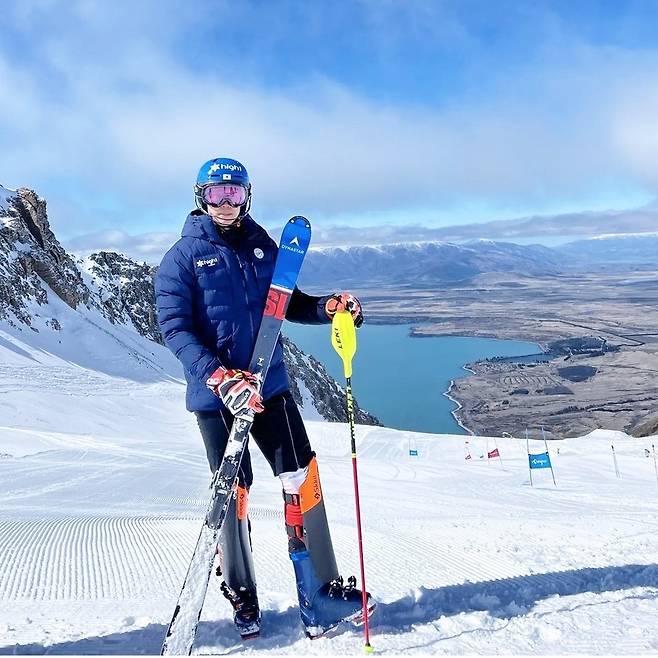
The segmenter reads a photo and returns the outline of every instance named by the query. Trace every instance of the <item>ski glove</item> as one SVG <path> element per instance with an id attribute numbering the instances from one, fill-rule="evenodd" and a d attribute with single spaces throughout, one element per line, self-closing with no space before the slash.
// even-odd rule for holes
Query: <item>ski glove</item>
<path id="1" fill-rule="evenodd" d="M 325 303 L 325 312 L 331 320 L 337 311 L 348 311 L 352 316 L 355 327 L 359 327 L 363 324 L 364 318 L 360 302 L 355 296 L 347 292 L 333 294 Z"/>
<path id="2" fill-rule="evenodd" d="M 225 406 L 233 415 L 237 415 L 246 410 L 250 409 L 257 413 L 264 411 L 262 399 L 257 387 L 258 383 L 257 377 L 248 371 L 220 367 L 212 373 L 206 382 L 207 387 L 220 398 Z"/>

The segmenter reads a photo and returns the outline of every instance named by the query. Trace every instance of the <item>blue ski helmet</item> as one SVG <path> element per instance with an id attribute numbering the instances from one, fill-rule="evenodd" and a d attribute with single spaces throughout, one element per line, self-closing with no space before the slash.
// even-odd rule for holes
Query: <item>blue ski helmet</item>
<path id="1" fill-rule="evenodd" d="M 205 212 L 207 211 L 207 207 L 203 199 L 203 188 L 208 185 L 228 182 L 243 186 L 247 191 L 247 198 L 244 204 L 240 208 L 240 212 L 239 217 L 242 217 L 248 213 L 251 205 L 251 185 L 248 173 L 245 167 L 239 161 L 229 158 L 215 158 L 203 164 L 199 171 L 195 186 L 195 198 L 196 206 Z"/>

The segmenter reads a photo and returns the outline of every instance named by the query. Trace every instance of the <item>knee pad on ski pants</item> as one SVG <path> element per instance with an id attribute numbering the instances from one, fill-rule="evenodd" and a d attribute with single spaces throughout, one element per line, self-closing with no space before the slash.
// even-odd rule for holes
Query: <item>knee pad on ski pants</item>
<path id="1" fill-rule="evenodd" d="M 299 496 L 301 507 L 303 512 L 310 510 L 322 501 L 322 492 L 320 483 L 319 472 L 316 458 L 313 456 L 308 465 L 295 471 L 281 473 L 279 477 L 282 483 L 284 494 Z"/>
<path id="2" fill-rule="evenodd" d="M 304 515 L 314 508 L 322 503 L 322 495 L 316 458 L 314 456 L 307 466 L 294 471 L 281 473 L 279 477 L 283 487 L 284 509 L 286 527 L 290 537 L 297 537 L 301 539 L 304 535 Z M 321 505 L 323 517 L 324 515 L 323 505 Z"/>

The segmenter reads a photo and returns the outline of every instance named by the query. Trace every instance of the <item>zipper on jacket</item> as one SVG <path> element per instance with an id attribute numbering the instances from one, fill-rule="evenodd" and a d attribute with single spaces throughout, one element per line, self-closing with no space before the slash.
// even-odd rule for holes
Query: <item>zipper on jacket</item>
<path id="1" fill-rule="evenodd" d="M 248 298 L 247 293 L 247 288 L 248 284 L 246 274 L 241 260 L 238 254 L 236 252 L 236 258 L 238 262 L 243 280 L 244 286 L 244 296 L 246 305 L 246 309 L 249 319 L 251 329 L 251 333 L 252 337 L 255 337 L 255 329 L 252 316 Z"/>

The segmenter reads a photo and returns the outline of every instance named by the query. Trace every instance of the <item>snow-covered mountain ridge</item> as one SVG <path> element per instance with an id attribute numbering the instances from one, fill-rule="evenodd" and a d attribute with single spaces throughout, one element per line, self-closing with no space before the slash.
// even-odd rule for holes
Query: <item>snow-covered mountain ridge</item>
<path id="1" fill-rule="evenodd" d="M 447 285 L 460 281 L 471 279 L 484 272 L 516 272 L 528 275 L 553 275 L 558 273 L 563 265 L 560 254 L 542 245 L 524 245 L 486 240 L 477 240 L 461 245 L 441 241 L 401 243 L 372 246 L 360 246 L 321 248 L 310 251 L 307 257 L 308 265 L 303 272 L 302 285 L 324 286 L 331 281 L 334 285 L 355 286 L 366 285 L 397 284 L 413 281 L 415 285 Z"/>
<path id="2" fill-rule="evenodd" d="M 14 349 L 25 350 L 26 345 L 36 345 L 58 357 L 108 374 L 135 377 L 139 380 L 163 377 L 183 379 L 181 368 L 163 344 L 156 318 L 154 291 L 155 268 L 145 263 L 139 264 L 122 255 L 110 252 L 99 252 L 75 260 L 63 248 L 50 228 L 45 200 L 29 189 L 21 188 L 14 193 L 2 187 L 0 194 L 2 201 L 0 232 L 0 330 L 5 329 Z M 342 390 L 318 362 L 313 362 L 292 343 L 287 341 L 284 353 L 290 369 L 292 390 L 305 415 L 315 419 L 342 420 L 346 417 Z M 357 407 L 357 421 L 367 424 L 378 424 L 379 420 Z"/>
<path id="3" fill-rule="evenodd" d="M 12 205 L 14 197 L 16 196 L 16 190 L 12 190 L 4 187 L 0 184 L 0 216 L 8 212 L 10 205 Z"/>
<path id="4" fill-rule="evenodd" d="M 73 260 L 63 249 L 50 229 L 47 218 L 45 201 L 29 190 L 20 188 L 15 195 L 8 198 L 7 209 L 2 211 L 4 217 L 0 230 L 0 318 L 11 322 L 16 321 L 30 325 L 32 318 L 26 309 L 33 299 L 40 305 L 48 304 L 48 289 L 74 310 L 81 304 L 91 308 L 94 304 L 91 294 Z"/>
<path id="5" fill-rule="evenodd" d="M 416 287 L 428 286 L 445 287 L 474 279 L 480 275 L 488 273 L 514 273 L 524 276 L 554 276 L 573 270 L 587 270 L 593 266 L 604 267 L 612 262 L 632 266 L 658 265 L 658 232 L 605 235 L 570 242 L 559 246 L 525 245 L 489 239 L 477 239 L 458 244 L 444 241 L 403 242 L 366 246 L 320 247 L 310 250 L 308 257 L 309 267 L 305 269 L 302 284 L 321 287 L 331 282 L 348 287 L 387 285 L 400 286 L 412 281 Z"/>
<path id="6" fill-rule="evenodd" d="M 132 324 L 139 334 L 159 343 L 163 343 L 157 320 L 154 299 L 154 277 L 157 269 L 144 263 L 140 265 L 124 256 L 111 252 L 97 252 L 78 262 L 80 269 L 91 276 L 91 282 L 97 289 L 96 299 L 108 320 L 114 324 Z"/>
<path id="7" fill-rule="evenodd" d="M 593 264 L 607 265 L 613 263 L 621 263 L 635 265 L 653 265 L 658 264 L 658 232 L 646 232 L 644 233 L 616 234 L 603 235 L 586 239 L 575 241 L 559 247 L 559 252 L 569 261 L 582 267 Z"/>

